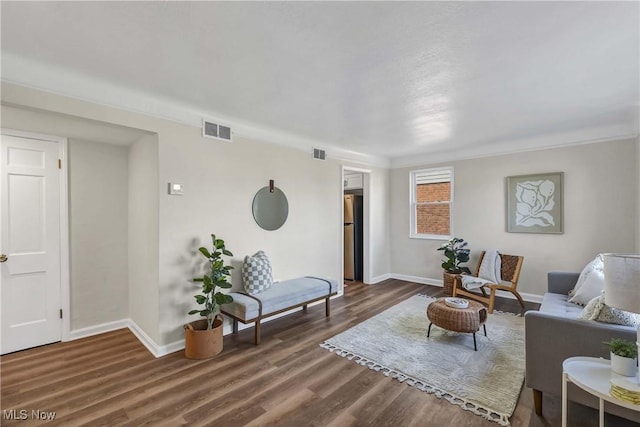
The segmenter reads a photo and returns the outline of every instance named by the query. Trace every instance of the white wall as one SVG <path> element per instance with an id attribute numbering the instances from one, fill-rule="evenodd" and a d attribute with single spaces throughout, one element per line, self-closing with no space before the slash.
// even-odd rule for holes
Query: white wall
<path id="1" fill-rule="evenodd" d="M 70 122 L 59 116 L 40 111 L 33 111 L 2 105 L 0 112 L 3 126 L 7 128 L 51 135 L 66 137 L 72 134 L 78 136 L 93 136 L 92 141 L 69 138 L 68 151 L 69 212 L 70 276 L 70 301 L 71 331 L 78 329 L 121 319 L 128 317 L 127 278 L 128 259 L 127 254 L 127 199 L 128 147 L 96 142 L 101 140 L 101 134 L 90 134 L 91 125 L 70 131 Z"/>
<path id="2" fill-rule="evenodd" d="M 487 248 L 496 248 L 502 252 L 523 255 L 524 261 L 519 291 L 540 295 L 546 291 L 546 273 L 553 270 L 578 271 L 599 252 L 628 252 L 634 250 L 638 228 L 638 213 L 637 144 L 635 140 L 625 140 L 452 162 L 446 164 L 454 167 L 454 188 L 453 235 L 468 240 L 472 253 L 471 268 L 475 267 L 478 252 Z M 505 232 L 505 178 L 509 176 L 558 171 L 564 172 L 564 235 L 509 233 Z M 409 239 L 409 171 L 430 166 L 396 169 L 391 171 L 391 268 L 393 273 L 441 280 L 441 253 L 435 250 L 444 242 L 436 240 Z"/>
<path id="3" fill-rule="evenodd" d="M 71 330 L 127 318 L 129 311 L 127 293 L 128 284 L 127 211 L 128 151 L 127 147 L 76 140 L 69 140 L 68 152 L 69 164 L 70 268 L 71 306 Z"/>
<path id="4" fill-rule="evenodd" d="M 153 340 L 157 342 L 159 338 L 158 319 L 158 303 L 159 299 L 158 276 L 158 226 L 159 222 L 158 205 L 158 139 L 156 135 L 150 135 L 142 138 L 133 144 L 129 149 L 128 192 L 128 214 L 127 218 L 129 226 L 128 243 L 129 266 L 128 273 L 128 289 L 124 289 L 124 295 L 128 299 L 129 317 Z"/>
<path id="5" fill-rule="evenodd" d="M 366 218 L 364 226 L 369 228 L 369 246 L 364 248 L 365 252 L 368 248 L 369 261 L 368 270 L 364 272 L 364 283 L 377 283 L 387 278 L 390 268 L 389 211 L 390 213 L 389 198 L 389 170 L 375 167 L 366 167 L 362 165 L 344 161 L 345 176 L 351 173 L 364 173 L 352 171 L 366 171 L 364 175 L 363 190 L 367 192 L 369 199 L 364 201 L 369 205 L 364 209 L 369 211 L 369 224 Z M 365 261 L 365 270 L 367 265 Z"/>
<path id="6" fill-rule="evenodd" d="M 636 180 L 638 192 L 637 193 L 637 202 L 638 200 L 636 213 L 638 220 L 637 228 L 636 249 L 636 253 L 640 253 L 640 136 L 636 138 L 636 149 L 637 155 L 636 168 L 636 172 L 637 180 Z"/>
<path id="7" fill-rule="evenodd" d="M 225 241 L 228 249 L 234 254 L 232 263 L 236 268 L 231 276 L 234 289 L 241 289 L 241 263 L 244 256 L 263 249 L 271 259 L 274 277 L 281 280 L 310 275 L 336 279 L 340 277 L 341 186 L 338 162 L 313 160 L 310 153 L 248 140 L 238 136 L 232 144 L 201 138 L 199 129 L 185 127 L 178 132 L 162 133 L 160 144 L 160 179 L 162 190 L 160 201 L 160 342 L 166 344 L 183 338 L 182 324 L 194 319 L 186 314 L 195 305 L 193 296 L 200 287 L 191 283 L 191 279 L 199 274 L 204 258 L 196 251 L 199 246 L 211 247 L 210 234 L 214 233 Z M 286 194 L 289 205 L 289 216 L 284 225 L 276 231 L 264 231 L 255 222 L 252 215 L 252 203 L 255 192 L 268 185 L 270 178 Z M 165 189 L 168 181 L 183 184 L 185 194 L 181 196 L 168 196 Z"/>
<path id="8" fill-rule="evenodd" d="M 310 153 L 280 146 L 249 140 L 237 134 L 232 144 L 203 138 L 199 128 L 94 104 L 22 87 L 3 83 L 2 88 L 3 101 L 31 108 L 37 108 L 119 125 L 157 134 L 158 144 L 158 177 L 155 183 L 155 193 L 158 199 L 158 265 L 155 273 L 145 267 L 139 274 L 128 277 L 131 285 L 130 306 L 131 317 L 159 346 L 183 339 L 183 324 L 193 318 L 185 314 L 196 305 L 193 296 L 197 289 L 190 281 L 204 259 L 196 252 L 199 246 L 209 244 L 209 234 L 215 233 L 226 241 L 228 247 L 234 254 L 232 262 L 237 268 L 233 273 L 232 281 L 236 290 L 241 286 L 239 266 L 244 256 L 263 248 L 271 258 L 275 277 L 280 280 L 306 275 L 317 275 L 338 280 L 342 274 L 341 163 L 335 159 L 320 161 L 313 160 Z M 254 194 L 268 183 L 269 178 L 289 197 L 290 217 L 281 229 L 274 231 L 261 230 L 253 220 L 251 207 Z M 180 196 L 167 195 L 167 182 L 183 183 L 185 195 Z M 387 240 L 385 228 L 387 207 L 383 207 L 376 234 L 383 241 Z M 130 269 L 152 262 L 150 258 L 139 263 L 135 257 L 141 255 L 129 245 Z M 143 310 L 138 304 L 157 305 L 157 313 L 147 312 L 137 317 Z M 134 205 L 138 200 L 131 189 L 130 210 L 137 212 Z M 375 206 L 385 205 L 385 192 L 374 201 Z M 372 260 L 382 272 L 387 259 Z M 158 289 L 158 302 L 154 304 L 152 288 Z M 379 177 L 382 184 L 389 181 L 385 172 Z M 130 239 L 136 231 L 132 219 Z M 137 179 L 130 168 L 130 181 Z M 131 169 L 136 162 L 132 156 L 130 163 Z M 145 281 L 144 291 L 140 287 L 140 281 Z"/>
<path id="9" fill-rule="evenodd" d="M 209 234 L 215 233 L 226 241 L 234 256 L 232 262 L 236 267 L 232 279 L 235 290 L 241 287 L 239 267 L 243 256 L 263 248 L 271 257 L 276 278 L 281 280 L 304 275 L 317 275 L 337 279 L 342 276 L 341 172 L 342 162 L 338 160 L 314 161 L 309 153 L 235 136 L 234 144 L 202 139 L 199 128 L 4 83 L 2 87 L 3 101 L 131 128 L 156 135 L 145 143 L 133 145 L 129 162 L 129 309 L 131 318 L 159 345 L 165 345 L 183 338 L 182 324 L 192 319 L 186 313 L 195 306 L 193 296 L 197 289 L 190 281 L 203 261 L 196 248 L 209 244 Z M 633 251 L 640 226 L 636 208 L 639 196 L 637 141 L 630 140 L 455 162 L 455 234 L 469 240 L 475 253 L 489 247 L 526 255 L 521 285 L 523 291 L 538 294 L 544 292 L 547 270 L 577 270 L 599 251 Z M 390 171 L 372 167 L 371 180 L 371 259 L 373 278 L 393 273 L 441 280 L 440 255 L 435 250 L 442 242 L 409 239 L 408 168 Z M 506 176 L 547 171 L 565 171 L 565 233 L 561 235 L 530 235 L 506 233 L 504 226 L 504 180 Z M 254 222 L 251 211 L 253 196 L 270 178 L 286 193 L 291 215 L 282 228 L 275 231 L 263 231 Z M 184 196 L 171 196 L 166 193 L 168 182 L 184 184 Z M 153 241 L 154 227 L 158 241 Z"/>

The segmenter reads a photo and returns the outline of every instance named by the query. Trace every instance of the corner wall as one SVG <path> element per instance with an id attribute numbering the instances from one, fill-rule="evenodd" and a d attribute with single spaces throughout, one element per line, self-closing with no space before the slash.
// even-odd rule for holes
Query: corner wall
<path id="1" fill-rule="evenodd" d="M 393 274 L 413 276 L 441 281 L 441 253 L 436 250 L 444 241 L 438 240 L 409 239 L 409 170 L 448 165 L 454 167 L 454 191 L 453 234 L 468 241 L 473 256 L 468 266 L 475 267 L 480 250 L 494 248 L 506 253 L 524 255 L 524 263 L 518 289 L 522 292 L 541 295 L 546 291 L 546 272 L 551 271 L 578 271 L 597 254 L 603 252 L 631 252 L 635 250 L 639 224 L 637 209 L 640 186 L 637 173 L 637 140 L 632 139 L 459 161 L 391 170 L 391 267 Z M 505 225 L 505 178 L 509 176 L 564 171 L 564 235 L 507 233 Z"/>
<path id="2" fill-rule="evenodd" d="M 203 259 L 196 249 L 202 245 L 209 245 L 209 234 L 215 233 L 225 240 L 234 255 L 231 262 L 236 268 L 231 279 L 235 289 L 241 289 L 241 263 L 244 256 L 263 248 L 271 258 L 275 278 L 280 280 L 307 275 L 316 275 L 338 280 L 342 275 L 342 225 L 341 162 L 335 159 L 313 160 L 311 153 L 235 135 L 233 144 L 202 138 L 200 128 L 9 84 L 2 83 L 2 102 L 40 109 L 127 127 L 157 135 L 157 153 L 136 153 L 136 143 L 131 149 L 129 176 L 130 184 L 140 181 L 140 189 L 130 187 L 129 266 L 129 305 L 131 319 L 153 342 L 151 346 L 176 348 L 183 336 L 183 324 L 195 318 L 186 313 L 195 306 L 194 294 L 199 290 L 191 281 L 201 267 Z M 270 178 L 285 192 L 289 202 L 289 218 L 280 230 L 266 231 L 259 228 L 253 219 L 251 207 L 254 194 L 268 183 Z M 184 196 L 168 196 L 167 186 L 170 181 L 184 185 Z M 157 166 L 157 175 L 153 183 L 146 180 L 153 166 Z M 373 203 L 377 206 L 386 204 L 384 194 Z M 388 182 L 386 171 L 373 179 Z M 379 235 L 384 239 L 386 225 L 380 225 Z M 384 266 L 387 261 L 373 259 L 372 264 Z M 152 228 L 156 230 L 157 241 L 153 241 Z M 154 198 L 158 199 L 156 208 L 151 208 Z M 149 199 L 140 200 L 138 193 Z M 137 172 L 147 177 L 137 178 Z M 384 206 L 383 217 L 389 208 Z M 137 232 L 145 236 L 134 237 Z"/>
<path id="3" fill-rule="evenodd" d="M 69 221 L 70 313 L 70 330 L 74 331 L 127 318 L 129 310 L 127 292 L 128 285 L 127 270 L 128 266 L 127 233 L 127 203 L 128 147 L 99 142 L 101 135 L 94 135 L 96 139 L 90 141 L 69 137 L 68 148 Z M 0 111 L 3 127 L 23 131 L 65 137 L 69 136 L 68 122 L 44 111 L 34 111 L 2 105 Z M 76 135 L 83 132 L 71 132 Z"/>
<path id="4" fill-rule="evenodd" d="M 128 264 L 127 235 L 128 195 L 128 147 L 70 139 L 68 147 L 69 157 L 69 194 L 71 321 L 71 331 L 127 318 L 129 311 L 127 294 L 128 284 L 127 272 Z"/>
<path id="5" fill-rule="evenodd" d="M 159 294 L 158 281 L 159 267 L 158 254 L 159 250 L 158 243 L 159 220 L 158 207 L 158 138 L 155 134 L 141 138 L 129 148 L 128 213 L 129 234 L 128 239 L 128 253 L 129 257 L 128 280 L 129 285 L 124 294 L 128 296 L 129 318 L 156 343 L 159 339 L 158 318 L 159 314 L 158 309 Z"/>

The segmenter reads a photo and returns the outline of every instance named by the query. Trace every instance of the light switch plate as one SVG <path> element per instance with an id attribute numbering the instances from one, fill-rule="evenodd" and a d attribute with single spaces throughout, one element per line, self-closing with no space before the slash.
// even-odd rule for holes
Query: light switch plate
<path id="1" fill-rule="evenodd" d="M 183 195 L 183 188 L 182 184 L 173 183 L 169 183 L 168 185 L 169 191 L 168 191 L 170 195 Z"/>

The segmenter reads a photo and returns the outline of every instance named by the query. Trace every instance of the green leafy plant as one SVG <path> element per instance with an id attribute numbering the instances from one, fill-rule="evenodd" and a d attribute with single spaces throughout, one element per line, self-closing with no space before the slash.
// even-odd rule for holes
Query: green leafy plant
<path id="1" fill-rule="evenodd" d="M 628 341 L 621 339 L 614 338 L 608 342 L 604 342 L 609 348 L 612 353 L 621 357 L 634 358 L 638 357 L 638 351 L 636 343 Z"/>
<path id="2" fill-rule="evenodd" d="M 232 252 L 226 249 L 224 240 L 218 238 L 213 234 L 211 235 L 213 247 L 211 253 L 207 248 L 203 247 L 199 248 L 200 253 L 207 259 L 210 265 L 210 271 L 204 274 L 203 277 L 193 278 L 197 282 L 202 282 L 202 287 L 201 294 L 195 295 L 196 303 L 205 306 L 201 309 L 197 309 L 189 311 L 189 315 L 199 314 L 207 319 L 208 329 L 212 328 L 214 318 L 218 311 L 220 305 L 229 303 L 234 301 L 232 297 L 217 290 L 219 288 L 226 289 L 231 288 L 232 284 L 227 281 L 227 277 L 231 275 L 230 271 L 235 267 L 224 265 L 223 256 L 233 256 Z"/>
<path id="3" fill-rule="evenodd" d="M 444 270 L 450 273 L 458 274 L 463 272 L 470 273 L 469 268 L 459 266 L 461 264 L 469 261 L 470 250 L 466 249 L 467 243 L 464 239 L 454 237 L 437 249 L 439 251 L 444 251 L 444 255 L 447 259 L 443 261 L 441 265 Z"/>

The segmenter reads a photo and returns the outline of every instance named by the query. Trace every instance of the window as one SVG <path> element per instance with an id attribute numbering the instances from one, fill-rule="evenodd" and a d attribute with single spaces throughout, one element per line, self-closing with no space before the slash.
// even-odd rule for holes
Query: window
<path id="1" fill-rule="evenodd" d="M 411 224 L 410 237 L 419 238 L 449 239 L 451 235 L 451 213 L 453 201 L 453 167 L 410 171 L 411 191 Z"/>

